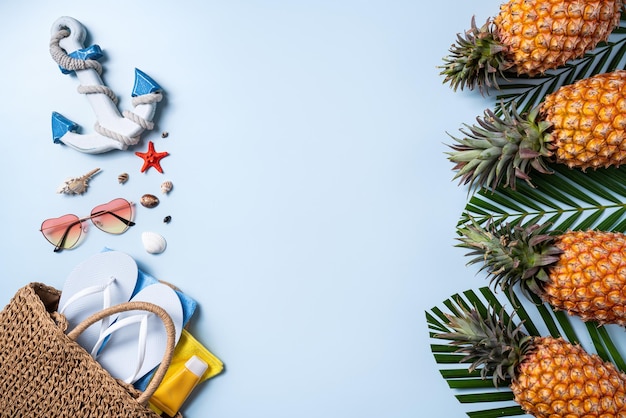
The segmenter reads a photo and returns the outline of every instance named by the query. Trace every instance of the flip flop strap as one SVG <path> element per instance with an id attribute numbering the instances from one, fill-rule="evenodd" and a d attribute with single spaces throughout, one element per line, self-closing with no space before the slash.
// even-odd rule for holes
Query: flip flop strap
<path id="1" fill-rule="evenodd" d="M 137 358 L 136 367 L 132 375 L 131 375 L 123 381 L 130 384 L 135 380 L 144 363 L 147 346 L 148 320 L 152 313 L 145 313 L 141 314 L 135 314 L 119 320 L 105 330 L 100 336 L 93 348 L 91 354 L 96 360 L 100 350 L 106 339 L 115 332 L 130 325 L 139 323 L 140 324 L 138 336 L 137 351 Z"/>
<path id="2" fill-rule="evenodd" d="M 62 314 L 72 304 L 79 300 L 91 295 L 99 293 L 103 293 L 103 305 L 102 309 L 105 309 L 111 306 L 111 288 L 116 279 L 115 277 L 111 276 L 107 282 L 102 284 L 90 286 L 80 290 L 67 299 L 63 306 L 57 311 Z M 102 320 L 100 334 L 106 330 L 110 324 L 109 323 L 110 318 L 107 317 Z"/>
<path id="3" fill-rule="evenodd" d="M 163 379 L 171 362 L 176 342 L 176 330 L 173 321 L 167 312 L 161 307 L 148 302 L 125 302 L 95 313 L 76 326 L 74 329 L 67 334 L 68 339 L 75 341 L 77 337 L 90 326 L 103 318 L 117 313 L 136 310 L 144 310 L 153 313 L 159 317 L 163 323 L 167 336 L 167 342 L 162 361 L 144 391 L 136 399 L 138 403 L 145 405 L 159 386 Z"/>

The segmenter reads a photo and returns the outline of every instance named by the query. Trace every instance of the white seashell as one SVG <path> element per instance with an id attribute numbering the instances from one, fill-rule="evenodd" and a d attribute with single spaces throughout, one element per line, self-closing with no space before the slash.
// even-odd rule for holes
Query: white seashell
<path id="1" fill-rule="evenodd" d="M 164 181 L 161 185 L 161 189 L 162 193 L 166 194 L 170 192 L 171 191 L 173 187 L 173 183 L 172 182 L 168 180 L 169 181 Z"/>
<path id="2" fill-rule="evenodd" d="M 148 231 L 142 233 L 141 237 L 144 248 L 148 253 L 153 254 L 160 254 L 165 250 L 167 245 L 164 237 L 157 233 Z"/>
<path id="3" fill-rule="evenodd" d="M 96 168 L 83 175 L 79 177 L 69 178 L 65 180 L 63 184 L 58 187 L 57 193 L 72 194 L 76 194 L 80 195 L 87 191 L 88 187 L 88 182 L 94 175 L 100 171 L 100 169 Z"/>

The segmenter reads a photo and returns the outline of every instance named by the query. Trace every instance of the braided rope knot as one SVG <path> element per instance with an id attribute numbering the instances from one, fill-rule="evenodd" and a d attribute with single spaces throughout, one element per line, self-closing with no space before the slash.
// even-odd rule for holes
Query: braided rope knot
<path id="1" fill-rule="evenodd" d="M 50 52 L 53 59 L 61 68 L 71 71 L 89 69 L 93 69 L 100 75 L 102 72 L 102 66 L 97 60 L 91 59 L 84 60 L 75 58 L 68 55 L 64 49 L 60 47 L 60 41 L 70 35 L 70 31 L 66 29 L 61 29 L 54 35 L 52 37 L 50 41 Z"/>

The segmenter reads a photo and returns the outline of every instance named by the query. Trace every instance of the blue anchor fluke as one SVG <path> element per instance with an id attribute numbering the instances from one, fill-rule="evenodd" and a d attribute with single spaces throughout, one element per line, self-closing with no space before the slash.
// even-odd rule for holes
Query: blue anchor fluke
<path id="1" fill-rule="evenodd" d="M 57 144 L 62 144 L 84 153 L 89 153 L 93 154 L 100 153 L 115 149 L 126 150 L 126 146 L 120 142 L 98 134 L 83 135 L 78 133 L 79 125 L 57 112 L 53 112 L 51 120 L 52 122 L 52 128 L 53 142 Z"/>
<path id="2" fill-rule="evenodd" d="M 66 133 L 70 132 L 74 132 L 78 129 L 78 125 L 57 112 L 52 112 L 52 128 L 53 142 L 57 144 L 64 143 L 61 139 Z"/>
<path id="3" fill-rule="evenodd" d="M 100 59 L 103 55 L 102 51 L 99 45 L 92 45 L 85 48 L 79 49 L 68 54 L 70 57 L 81 60 L 87 60 L 91 59 L 96 60 Z M 64 68 L 59 65 L 60 70 L 64 74 L 69 74 L 73 72 L 73 70 L 69 70 Z"/>
<path id="4" fill-rule="evenodd" d="M 161 86 L 146 74 L 139 69 L 135 68 L 135 80 L 132 93 L 132 97 L 142 96 L 146 94 L 155 93 L 161 90 Z"/>

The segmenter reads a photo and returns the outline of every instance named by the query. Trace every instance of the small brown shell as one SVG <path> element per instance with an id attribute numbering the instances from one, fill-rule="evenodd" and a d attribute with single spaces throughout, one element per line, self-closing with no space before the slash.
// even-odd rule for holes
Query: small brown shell
<path id="1" fill-rule="evenodd" d="M 152 208 L 156 207 L 159 203 L 159 199 L 155 195 L 149 194 L 145 194 L 141 197 L 140 201 L 141 205 L 147 208 Z"/>
<path id="2" fill-rule="evenodd" d="M 121 173 L 118 177 L 118 182 L 121 184 L 123 184 L 127 182 L 129 178 L 129 174 L 127 173 Z"/>

